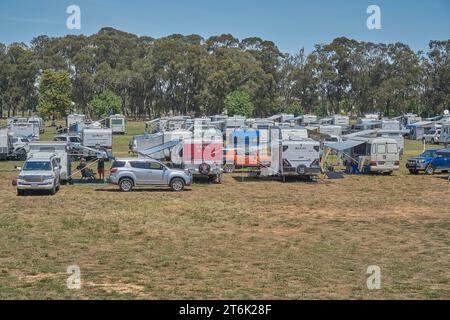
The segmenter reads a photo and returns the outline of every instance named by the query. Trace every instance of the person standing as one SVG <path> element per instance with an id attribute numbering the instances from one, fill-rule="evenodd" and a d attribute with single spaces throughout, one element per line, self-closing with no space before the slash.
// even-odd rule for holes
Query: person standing
<path id="1" fill-rule="evenodd" d="M 99 158 L 98 161 L 97 170 L 99 177 L 100 180 L 104 180 L 104 172 L 105 162 L 103 158 Z"/>

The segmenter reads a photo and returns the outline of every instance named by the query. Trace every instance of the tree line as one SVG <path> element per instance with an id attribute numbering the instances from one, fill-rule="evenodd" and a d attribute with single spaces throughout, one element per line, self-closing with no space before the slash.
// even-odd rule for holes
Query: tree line
<path id="1" fill-rule="evenodd" d="M 430 42 L 428 52 L 415 52 L 408 45 L 400 43 L 390 44 L 363 42 L 341 37 L 328 44 L 318 44 L 309 55 L 302 49 L 296 54 L 283 54 L 273 42 L 254 37 L 240 40 L 229 34 L 215 36 L 205 39 L 198 35 L 185 36 L 177 34 L 157 39 L 145 36 L 138 36 L 111 28 L 104 28 L 92 36 L 70 35 L 59 37 L 37 36 L 30 44 L 14 43 L 8 46 L 0 43 L 0 116 L 26 115 L 37 112 L 47 117 L 59 117 L 71 112 L 79 112 L 98 117 L 108 112 L 108 107 L 136 119 L 152 118 L 169 114 L 202 116 L 222 113 L 228 105 L 239 106 L 239 99 L 244 99 L 252 116 L 262 117 L 281 112 L 300 114 L 313 113 L 324 115 L 338 113 L 356 115 L 377 111 L 387 117 L 412 112 L 425 116 L 440 114 L 450 107 L 450 40 Z"/>

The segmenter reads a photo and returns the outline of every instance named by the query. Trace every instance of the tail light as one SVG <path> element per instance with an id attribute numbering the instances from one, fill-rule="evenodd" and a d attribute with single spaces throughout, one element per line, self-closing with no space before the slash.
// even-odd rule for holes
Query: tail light
<path id="1" fill-rule="evenodd" d="M 377 161 L 371 161 L 370 164 L 370 166 L 377 166 L 378 162 L 377 164 Z"/>
<path id="2" fill-rule="evenodd" d="M 118 172 L 118 168 L 111 168 L 110 173 L 111 174 L 116 174 Z"/>

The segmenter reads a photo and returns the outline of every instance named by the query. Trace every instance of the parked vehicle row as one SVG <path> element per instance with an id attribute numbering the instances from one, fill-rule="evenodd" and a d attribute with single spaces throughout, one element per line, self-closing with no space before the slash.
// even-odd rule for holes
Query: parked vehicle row
<path id="1" fill-rule="evenodd" d="M 444 151 L 447 149 L 431 149 L 426 151 L 420 155 L 416 157 L 409 158 L 407 161 L 406 167 L 411 174 L 417 174 L 420 172 L 424 172 L 429 175 L 433 174 L 437 171 L 448 172 L 450 169 L 450 156 L 446 155 L 446 153 L 440 151 Z"/>

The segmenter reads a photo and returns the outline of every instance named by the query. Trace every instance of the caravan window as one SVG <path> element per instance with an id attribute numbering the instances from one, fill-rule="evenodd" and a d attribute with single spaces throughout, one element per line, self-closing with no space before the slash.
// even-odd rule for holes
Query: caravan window
<path id="1" fill-rule="evenodd" d="M 386 152 L 386 145 L 384 144 L 378 144 L 377 147 L 377 153 L 380 154 L 385 154 Z"/>
<path id="2" fill-rule="evenodd" d="M 112 119 L 111 122 L 112 125 L 122 125 L 123 123 L 123 119 Z"/>
<path id="3" fill-rule="evenodd" d="M 388 143 L 390 144 L 387 144 L 387 150 L 389 154 L 396 154 L 398 151 L 397 145 L 392 143 Z"/>

